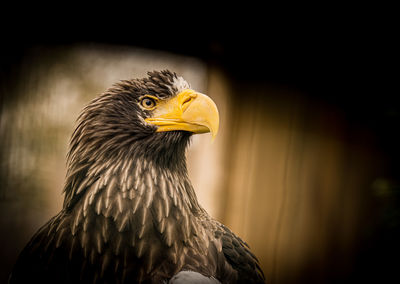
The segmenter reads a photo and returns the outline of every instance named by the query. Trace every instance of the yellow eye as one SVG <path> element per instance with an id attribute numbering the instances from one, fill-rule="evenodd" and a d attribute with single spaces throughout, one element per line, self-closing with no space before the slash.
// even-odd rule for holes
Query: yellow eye
<path id="1" fill-rule="evenodd" d="M 141 106 L 145 108 L 150 110 L 154 108 L 155 108 L 156 104 L 156 100 L 153 98 L 146 96 L 147 97 L 143 97 L 140 101 Z"/>

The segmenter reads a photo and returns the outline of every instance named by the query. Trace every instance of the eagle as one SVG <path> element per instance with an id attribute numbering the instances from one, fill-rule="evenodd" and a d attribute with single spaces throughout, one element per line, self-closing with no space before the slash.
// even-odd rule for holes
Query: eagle
<path id="1" fill-rule="evenodd" d="M 200 205 L 188 176 L 185 153 L 193 134 L 211 132 L 213 138 L 217 134 L 219 125 L 218 109 L 212 99 L 204 94 L 194 91 L 182 77 L 168 70 L 148 72 L 145 78 L 120 81 L 89 103 L 79 115 L 70 142 L 67 158 L 67 171 L 64 189 L 64 203 L 61 211 L 38 230 L 20 254 L 9 278 L 9 283 L 215 283 L 265 283 L 265 278 L 256 257 L 250 250 L 248 245 L 225 226 L 211 217 Z"/>

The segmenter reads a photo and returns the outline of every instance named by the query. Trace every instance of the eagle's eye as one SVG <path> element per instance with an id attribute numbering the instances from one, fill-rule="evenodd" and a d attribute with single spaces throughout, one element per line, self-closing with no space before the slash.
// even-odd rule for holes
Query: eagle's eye
<path id="1" fill-rule="evenodd" d="M 156 99 L 152 97 L 148 96 L 145 96 L 140 99 L 140 105 L 144 108 L 148 110 L 151 110 L 155 108 L 156 104 Z"/>

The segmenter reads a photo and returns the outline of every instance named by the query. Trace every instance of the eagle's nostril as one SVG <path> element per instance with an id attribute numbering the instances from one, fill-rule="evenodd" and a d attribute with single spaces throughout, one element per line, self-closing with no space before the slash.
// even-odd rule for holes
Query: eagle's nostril
<path id="1" fill-rule="evenodd" d="M 183 108 L 187 106 L 187 104 L 191 102 L 193 98 L 192 97 L 188 97 L 183 101 L 182 106 Z"/>

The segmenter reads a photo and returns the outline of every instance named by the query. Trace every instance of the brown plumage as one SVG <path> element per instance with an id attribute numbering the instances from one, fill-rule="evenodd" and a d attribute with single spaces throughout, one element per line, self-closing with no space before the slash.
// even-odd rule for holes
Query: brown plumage
<path id="1" fill-rule="evenodd" d="M 10 283 L 136 283 L 165 283 L 180 271 L 188 270 L 197 272 L 207 277 L 213 277 L 223 283 L 264 283 L 264 277 L 255 256 L 251 253 L 247 245 L 227 228 L 210 217 L 199 204 L 187 174 L 185 154 L 192 133 L 185 131 L 156 132 L 157 127 L 143 121 L 153 113 L 139 106 L 140 97 L 147 94 L 165 100 L 175 96 L 186 83 L 173 72 L 148 72 L 148 78 L 120 82 L 90 103 L 79 116 L 76 128 L 71 138 L 65 187 L 65 197 L 63 209 L 37 232 L 22 252 L 10 277 Z"/>

